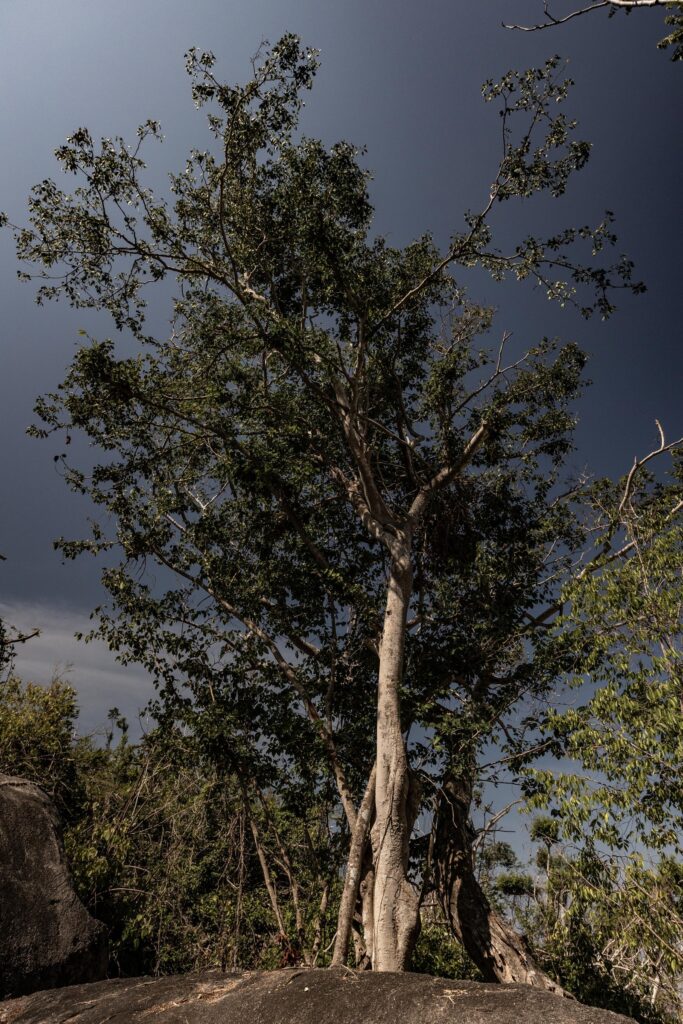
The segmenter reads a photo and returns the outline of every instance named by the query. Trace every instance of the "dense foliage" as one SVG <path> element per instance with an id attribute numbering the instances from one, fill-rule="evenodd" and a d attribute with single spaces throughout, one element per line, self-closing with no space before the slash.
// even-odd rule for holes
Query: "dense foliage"
<path id="1" fill-rule="evenodd" d="M 499 204 L 563 192 L 591 152 L 563 111 L 570 87 L 557 59 L 483 87 L 502 118 L 502 155 L 488 194 L 441 253 L 428 235 L 399 251 L 373 234 L 367 175 L 358 151 L 345 142 L 329 148 L 298 133 L 301 96 L 312 85 L 316 57 L 289 35 L 260 57 L 246 86 L 226 86 L 215 77 L 212 54 L 188 53 L 195 103 L 209 106 L 210 143 L 170 179 L 170 198 L 151 193 L 140 148 L 160 131 L 155 121 L 142 125 L 136 147 L 79 130 L 56 152 L 63 171 L 78 181 L 69 193 L 48 179 L 31 192 L 31 227 L 16 230 L 19 255 L 40 277 L 39 297 L 107 311 L 129 340 L 123 355 L 113 340 L 90 340 L 79 349 L 59 391 L 39 401 L 40 437 L 82 431 L 97 451 L 94 467 L 65 465 L 65 479 L 103 513 L 88 538 L 58 542 L 65 556 L 116 551 L 102 575 L 110 603 L 97 611 L 97 631 L 122 658 L 145 665 L 158 685 L 157 729 L 139 744 L 80 751 L 90 766 L 69 840 L 78 881 L 90 905 L 114 925 L 116 958 L 122 969 L 176 970 L 205 963 L 324 962 L 334 941 L 334 960 L 394 971 L 414 962 L 449 973 L 474 969 L 451 941 L 455 935 L 485 978 L 578 989 L 596 968 L 590 999 L 614 990 L 659 1014 L 673 1004 L 679 961 L 674 937 L 649 946 L 636 932 L 614 952 L 615 904 L 638 887 L 676 901 L 676 860 L 669 859 L 679 823 L 680 585 L 680 554 L 681 482 L 646 477 L 643 463 L 676 447 L 664 443 L 617 485 L 563 478 L 585 357 L 576 345 L 541 340 L 511 353 L 509 336 L 489 347 L 492 311 L 471 302 L 453 276 L 459 267 L 532 281 L 553 300 L 608 317 L 618 288 L 641 292 L 628 259 L 605 260 L 614 240 L 609 213 L 597 227 L 566 227 L 502 250 L 492 239 Z M 530 806 L 549 808 L 560 838 L 577 847 L 563 858 L 574 887 L 557 897 L 549 847 L 542 889 L 501 845 L 492 850 L 471 822 L 482 784 L 524 782 Z M 605 773 L 592 797 L 580 797 L 577 780 L 536 769 L 538 754 L 566 756 Z M 169 337 L 148 334 L 145 289 L 167 278 L 176 286 Z M 642 842 L 658 850 L 657 866 L 610 860 L 612 848 L 634 848 L 615 823 L 635 813 Z M 596 693 L 586 706 L 559 712 L 554 701 L 558 684 L 588 678 Z M 512 931 L 523 910 L 534 927 L 531 942 Z M 643 965 L 644 984 L 622 978 L 625 963 Z M 644 705 L 652 709 L 652 729 L 635 737 Z M 627 736 L 640 743 L 641 758 L 631 767 Z M 652 580 L 650 605 L 639 595 Z"/>
<path id="2" fill-rule="evenodd" d="M 269 793 L 246 794 L 238 776 L 221 773 L 202 753 L 194 739 L 176 729 L 155 728 L 138 743 L 129 743 L 126 724 L 114 709 L 109 737 L 76 738 L 75 728 L 77 712 L 73 688 L 58 680 L 45 688 L 10 676 L 2 684 L 0 711 L 0 771 L 28 778 L 40 784 L 55 800 L 65 825 L 65 845 L 78 890 L 90 911 L 109 926 L 112 970 L 130 974 L 186 971 L 204 966 L 276 967 L 306 959 L 318 961 L 332 934 L 326 908 L 339 888 L 335 844 L 323 806 L 308 816 L 291 813 Z"/>
<path id="3" fill-rule="evenodd" d="M 560 766 L 530 767 L 525 784 L 531 806 L 552 812 L 548 864 L 562 865 L 551 885 L 568 890 L 559 936 L 569 947 L 569 959 L 578 945 L 589 943 L 601 968 L 591 986 L 618 984 L 635 1000 L 676 1006 L 680 997 L 680 976 L 683 969 L 683 879 L 680 860 L 683 846 L 683 560 L 681 451 L 676 449 L 670 474 L 647 479 L 642 459 L 620 488 L 603 483 L 595 498 L 615 524 L 612 548 L 602 569 L 576 580 L 564 594 L 569 604 L 560 622 L 564 640 L 573 653 L 572 671 L 567 681 L 571 689 L 562 705 L 549 710 L 542 729 L 553 737 L 556 753 L 567 759 Z M 580 854 L 550 854 L 563 848 L 580 848 Z M 663 437 L 652 458 L 665 447 Z"/>
<path id="4" fill-rule="evenodd" d="M 138 743 L 129 742 L 125 723 L 114 710 L 107 738 L 77 738 L 75 692 L 60 680 L 45 688 L 11 678 L 3 682 L 0 722 L 0 770 L 35 780 L 59 802 L 65 825 L 65 844 L 77 888 L 85 904 L 110 928 L 111 972 L 128 974 L 181 972 L 203 967 L 272 968 L 308 960 L 321 966 L 329 962 L 339 890 L 339 854 L 327 822 L 291 815 L 272 792 L 246 805 L 238 779 L 212 769 L 191 737 L 159 724 Z M 635 857 L 621 874 L 597 859 L 592 845 L 562 844 L 558 819 L 538 817 L 529 830 L 533 846 L 530 862 L 522 864 L 510 844 L 485 834 L 476 860 L 479 879 L 497 909 L 524 931 L 544 965 L 577 997 L 651 1023 L 675 1018 L 675 987 L 681 976 L 680 959 L 665 963 L 662 953 L 683 935 L 683 872 L 680 861 L 666 854 L 651 868 Z M 413 968 L 449 978 L 481 978 L 460 944 L 453 940 L 436 900 L 422 907 L 423 927 Z M 292 880 L 303 919 L 303 933 L 298 935 Z M 277 910 L 264 880 L 263 862 L 276 895 Z M 321 860 L 325 863 L 329 888 L 319 886 Z M 322 892 L 329 898 L 320 914 Z"/>

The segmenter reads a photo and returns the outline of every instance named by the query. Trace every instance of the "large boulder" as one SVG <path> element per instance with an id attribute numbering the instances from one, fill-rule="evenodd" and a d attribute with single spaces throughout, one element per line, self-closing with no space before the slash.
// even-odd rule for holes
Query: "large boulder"
<path id="1" fill-rule="evenodd" d="M 280 1024 L 494 1024 L 625 1024 L 629 1019 L 610 1012 L 584 1006 L 578 1002 L 523 985 L 499 985 L 441 979 L 415 974 L 377 974 L 347 970 L 308 970 L 288 969 L 274 972 L 233 974 L 213 972 L 164 978 L 119 979 L 36 994 L 0 1005 L 0 1024 L 138 1024 Z"/>
<path id="2" fill-rule="evenodd" d="M 60 837 L 58 816 L 49 798 L 34 784 L 22 779 L 0 774 L 0 999 L 63 985 L 99 980 L 107 976 L 107 939 L 105 927 L 91 917 L 73 890 Z"/>

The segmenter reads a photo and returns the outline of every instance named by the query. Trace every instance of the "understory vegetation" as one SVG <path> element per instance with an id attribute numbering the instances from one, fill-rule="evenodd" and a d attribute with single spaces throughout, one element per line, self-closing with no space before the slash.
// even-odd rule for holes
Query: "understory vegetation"
<path id="1" fill-rule="evenodd" d="M 126 975 L 179 973 L 206 967 L 268 969 L 303 964 L 329 965 L 341 885 L 344 846 L 333 801 L 292 808 L 271 792 L 246 792 L 240 780 L 207 758 L 192 736 L 162 721 L 138 742 L 130 742 L 126 723 L 114 708 L 106 735 L 78 737 L 76 693 L 61 679 L 43 687 L 9 676 L 2 684 L 0 711 L 0 770 L 34 780 L 52 797 L 62 814 L 66 852 L 83 903 L 110 928 L 110 973 Z M 548 972 L 579 999 L 649 1022 L 676 1020 L 676 987 L 681 977 L 680 936 L 683 931 L 683 864 L 679 858 L 664 855 L 653 865 L 638 857 L 624 857 L 622 871 L 615 871 L 589 847 L 560 843 L 557 818 L 539 815 L 531 820 L 524 857 L 491 831 L 478 847 L 477 874 L 490 902 L 519 930 Z M 423 904 L 421 932 L 411 969 L 446 977 L 482 980 L 479 972 L 449 928 L 437 898 Z M 669 962 L 665 961 L 667 939 L 672 948 Z M 651 941 L 656 928 L 660 942 Z"/>

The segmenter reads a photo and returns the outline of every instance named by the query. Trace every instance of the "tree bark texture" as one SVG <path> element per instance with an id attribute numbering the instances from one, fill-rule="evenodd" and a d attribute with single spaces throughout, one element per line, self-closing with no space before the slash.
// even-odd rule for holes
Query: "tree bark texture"
<path id="1" fill-rule="evenodd" d="M 373 971 L 400 971 L 406 969 L 419 927 L 419 899 L 408 877 L 408 857 L 411 826 L 409 809 L 409 769 L 401 725 L 399 693 L 402 680 L 407 612 L 412 588 L 412 566 L 410 546 L 407 541 L 396 545 L 392 558 L 382 638 L 380 649 L 377 710 L 377 767 L 374 823 L 371 834 L 374 870 L 374 882 L 372 898 L 373 928 Z"/>
<path id="2" fill-rule="evenodd" d="M 376 766 L 373 766 L 363 799 L 354 820 L 344 883 L 338 914 L 337 933 L 331 966 L 342 966 L 347 958 L 357 900 L 363 874 L 363 867 L 367 852 L 370 830 L 374 816 L 376 777 Z"/>
<path id="3" fill-rule="evenodd" d="M 374 896 L 375 874 L 371 851 L 368 847 L 364 864 L 360 887 L 360 912 L 364 946 L 364 954 L 356 966 L 365 969 L 371 968 L 373 963 L 374 947 Z"/>
<path id="4" fill-rule="evenodd" d="M 522 983 L 561 995 L 567 993 L 537 966 L 525 940 L 494 911 L 479 883 L 474 870 L 473 835 L 469 819 L 473 785 L 469 779 L 451 778 L 446 780 L 438 812 L 434 858 L 434 871 L 437 890 L 452 931 L 486 980 L 503 983 Z"/>

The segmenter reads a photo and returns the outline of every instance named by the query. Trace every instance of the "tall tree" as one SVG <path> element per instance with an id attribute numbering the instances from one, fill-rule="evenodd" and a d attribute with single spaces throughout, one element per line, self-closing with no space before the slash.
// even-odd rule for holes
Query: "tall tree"
<path id="1" fill-rule="evenodd" d="M 328 148 L 297 133 L 301 94 L 312 85 L 317 59 L 291 35 L 258 58 L 246 86 L 225 86 L 214 76 L 214 56 L 190 50 L 187 61 L 196 104 L 209 104 L 210 148 L 193 151 L 183 171 L 171 178 L 171 198 L 158 198 L 144 183 L 143 143 L 160 133 L 155 121 L 142 126 L 135 148 L 79 130 L 56 152 L 62 168 L 79 179 L 71 194 L 47 180 L 32 190 L 30 227 L 17 232 L 19 257 L 43 268 L 38 301 L 64 296 L 75 306 L 103 309 L 140 343 L 138 355 L 118 358 L 112 341 L 93 341 L 79 351 L 59 393 L 39 402 L 43 432 L 80 429 L 107 457 L 90 472 L 68 468 L 70 486 L 89 494 L 114 522 L 113 534 L 100 524 L 86 541 L 60 543 L 67 556 L 119 546 L 123 561 L 103 573 L 113 610 L 101 613 L 101 632 L 122 655 L 149 665 L 168 700 L 182 700 L 182 680 L 213 698 L 218 679 L 245 774 L 268 751 L 275 765 L 293 764 L 315 786 L 333 778 L 351 839 L 334 959 L 343 961 L 360 892 L 366 955 L 376 970 L 401 970 L 407 965 L 419 928 L 420 889 L 410 863 L 412 829 L 427 795 L 444 773 L 471 772 L 478 745 L 520 694 L 548 682 L 542 632 L 528 631 L 528 614 L 553 588 L 549 560 L 561 564 L 578 539 L 566 504 L 552 497 L 572 423 L 569 407 L 580 386 L 583 356 L 575 346 L 542 342 L 507 359 L 506 342 L 482 353 L 477 339 L 491 328 L 492 312 L 469 302 L 451 274 L 454 267 L 483 267 L 496 277 L 531 278 L 555 300 L 609 316 L 613 288 L 637 290 L 628 260 L 588 267 L 574 253 L 583 244 L 598 255 L 613 242 L 609 214 L 599 226 L 564 229 L 545 239 L 527 237 L 507 252 L 493 245 L 491 220 L 502 202 L 542 193 L 559 196 L 590 153 L 560 109 L 569 89 L 557 61 L 486 84 L 485 97 L 501 106 L 503 152 L 486 199 L 441 253 L 428 235 L 399 251 L 372 234 L 367 175 L 348 142 Z M 178 284 L 171 337 L 160 341 L 146 333 L 144 288 L 169 276 Z M 313 757 L 304 766 L 302 737 Z"/>

